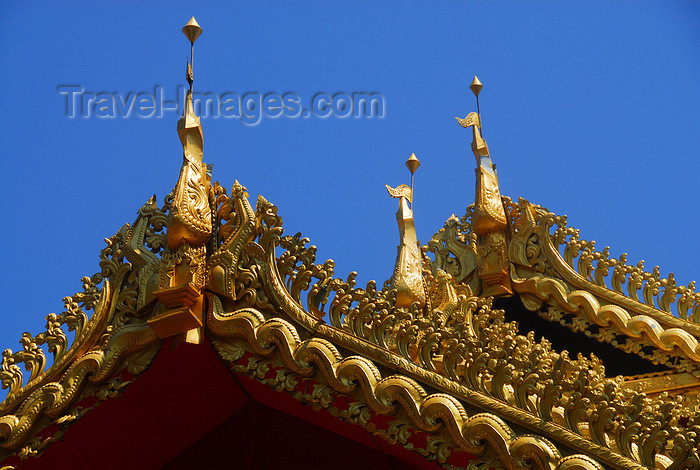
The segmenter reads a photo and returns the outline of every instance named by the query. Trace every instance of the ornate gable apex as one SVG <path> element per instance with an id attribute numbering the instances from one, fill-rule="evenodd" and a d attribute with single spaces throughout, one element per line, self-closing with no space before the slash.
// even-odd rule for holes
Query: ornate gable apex
<path id="1" fill-rule="evenodd" d="M 668 376 L 676 390 L 697 389 L 699 300 L 693 286 L 676 286 L 671 275 L 667 280 L 601 252 L 565 224 L 565 219 L 520 198 L 517 203 L 501 195 L 496 172 L 483 137 L 479 112 L 458 121 L 471 130 L 476 161 L 476 201 L 462 218 L 452 217 L 424 248 L 418 249 L 412 229 L 411 193 L 400 187 L 392 191 L 399 199 L 400 248 L 392 280 L 379 289 L 374 281 L 358 288 L 352 274 L 346 279 L 334 278 L 332 260 L 316 263 L 315 249 L 301 234 L 286 235 L 276 206 L 260 195 L 253 208 L 245 187 L 235 181 L 230 192 L 211 179 L 203 160 L 201 124 L 188 105 L 177 128 L 184 149 L 180 178 L 161 208 L 153 197 L 141 208 L 135 221 L 120 228 L 100 254 L 100 273 L 83 278 L 84 291 L 65 299 L 65 312 L 47 317 L 47 330 L 35 336 L 24 334 L 20 352 L 4 351 L 0 377 L 10 394 L 0 405 L 0 461 L 21 467 L 22 459 L 39 456 L 54 440 L 70 437 L 70 424 L 91 412 L 97 404 L 118 395 L 160 355 L 163 342 L 187 342 L 200 349 L 210 344 L 234 374 L 245 375 L 368 431 L 372 435 L 413 450 L 443 465 L 483 465 L 510 468 L 686 468 L 699 465 L 697 452 L 700 423 L 699 410 L 681 406 L 683 397 L 639 393 L 638 386 L 668 391 Z M 519 298 L 525 307 L 581 333 L 669 367 L 669 373 L 631 379 L 606 377 L 600 358 L 571 357 L 505 320 L 505 311 L 493 308 L 494 298 Z M 184 29 L 193 46 L 202 29 L 191 21 Z M 64 329 L 75 330 L 75 340 L 69 344 Z M 477 95 L 481 88 L 477 80 L 472 85 Z"/>
<path id="2" fill-rule="evenodd" d="M 514 292 L 528 309 L 579 332 L 667 367 L 679 373 L 691 373 L 698 370 L 700 348 L 697 339 L 700 334 L 700 293 L 696 293 L 694 281 L 687 286 L 677 285 L 672 272 L 667 278 L 660 277 L 658 265 L 650 272 L 645 271 L 643 261 L 634 266 L 627 265 L 627 255 L 623 254 L 617 259 L 610 257 L 608 246 L 602 252 L 595 250 L 595 242 L 580 239 L 579 230 L 566 226 L 566 216 L 559 216 L 520 197 L 517 203 L 508 197 L 501 198 L 495 166 L 491 162 L 488 147 L 481 134 L 481 119 L 479 113 L 470 113 L 465 119 L 458 119 L 461 126 L 472 129 L 472 150 L 477 160 L 477 176 L 476 199 L 461 219 L 452 216 L 423 249 L 434 253 L 437 265 L 471 287 L 473 292 L 483 296 L 508 296 Z M 478 100 L 482 85 L 475 76 L 471 87 Z"/>

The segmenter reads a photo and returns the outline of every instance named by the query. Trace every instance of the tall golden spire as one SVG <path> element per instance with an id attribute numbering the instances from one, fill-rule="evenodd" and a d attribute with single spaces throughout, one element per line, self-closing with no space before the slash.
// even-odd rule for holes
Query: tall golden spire
<path id="1" fill-rule="evenodd" d="M 190 86 L 190 91 L 194 90 L 193 89 L 193 82 L 194 78 L 193 69 L 193 59 L 194 43 L 203 31 L 199 25 L 193 16 L 186 25 L 181 29 L 191 44 L 191 54 L 190 61 L 187 65 L 187 80 Z"/>
<path id="2" fill-rule="evenodd" d="M 421 255 L 414 224 L 412 209 L 408 207 L 413 202 L 413 175 L 420 165 L 419 161 L 414 154 L 406 161 L 406 165 L 411 173 L 411 187 L 403 184 L 395 188 L 385 185 L 391 197 L 399 198 L 399 208 L 396 214 L 400 236 L 397 257 L 390 287 L 397 290 L 396 299 L 396 307 L 410 307 L 415 301 L 422 307 L 426 301 L 426 296 L 421 269 Z"/>
<path id="3" fill-rule="evenodd" d="M 203 135 L 200 119 L 195 113 L 192 96 L 193 88 L 193 69 L 192 71 L 194 43 L 203 31 L 193 16 L 182 31 L 191 43 L 191 62 L 188 62 L 187 77 L 190 87 L 184 104 L 183 113 L 177 124 L 178 133 L 183 147 L 184 159 L 179 179 L 174 191 L 173 205 L 174 209 L 171 224 L 168 231 L 168 246 L 175 251 L 181 244 L 186 242 L 192 245 L 201 246 L 209 239 L 212 229 L 208 198 L 209 182 L 207 176 L 207 168 L 203 161 Z"/>
<path id="4" fill-rule="evenodd" d="M 461 126 L 466 128 L 472 127 L 472 142 L 471 147 L 477 161 L 476 176 L 476 194 L 474 208 L 471 220 L 471 229 L 477 236 L 478 273 L 483 285 L 483 295 L 488 296 L 507 295 L 512 293 L 509 276 L 509 269 L 505 231 L 507 224 L 506 216 L 500 193 L 495 167 L 492 163 L 487 143 L 483 138 L 481 117 L 479 107 L 479 95 L 483 86 L 475 75 L 470 87 L 477 100 L 477 113 L 469 113 L 464 119 L 456 118 Z"/>
<path id="5" fill-rule="evenodd" d="M 191 55 L 190 60 L 187 64 L 187 70 L 186 77 L 190 87 L 186 97 L 182 116 L 178 122 L 178 133 L 185 152 L 185 158 L 189 157 L 202 162 L 202 157 L 203 135 L 199 116 L 195 115 L 192 98 L 194 77 L 193 66 L 194 43 L 201 34 L 202 29 L 193 16 L 188 23 L 183 27 L 182 31 L 191 43 Z"/>
<path id="6" fill-rule="evenodd" d="M 177 124 L 177 131 L 183 147 L 183 161 L 179 178 L 171 195 L 172 200 L 167 232 L 167 248 L 163 253 L 158 286 L 154 295 L 160 302 L 155 316 L 148 323 L 160 338 L 178 335 L 190 342 L 199 343 L 203 318 L 203 289 L 206 279 L 206 245 L 212 235 L 212 216 L 209 202 L 210 184 L 206 165 L 203 161 L 203 137 L 200 119 L 195 113 L 192 99 L 193 83 L 193 59 L 194 43 L 201 34 L 202 30 L 193 16 L 182 31 L 191 43 L 191 58 L 187 65 L 187 80 L 190 86 L 183 108 L 183 113 Z"/>

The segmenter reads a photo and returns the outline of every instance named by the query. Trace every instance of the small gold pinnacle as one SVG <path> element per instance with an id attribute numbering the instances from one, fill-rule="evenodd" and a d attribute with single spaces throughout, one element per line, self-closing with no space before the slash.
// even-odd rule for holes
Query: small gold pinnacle
<path id="1" fill-rule="evenodd" d="M 199 25 L 193 16 L 189 21 L 183 28 L 182 30 L 185 35 L 189 41 L 193 44 L 201 34 L 203 30 Z"/>
<path id="2" fill-rule="evenodd" d="M 470 83 L 470 88 L 474 94 L 478 97 L 483 86 L 479 80 L 475 75 L 474 78 L 471 84 Z"/>
<path id="3" fill-rule="evenodd" d="M 414 153 L 412 153 L 408 160 L 405 163 L 412 175 L 414 174 L 420 165 L 420 161 L 417 158 Z"/>

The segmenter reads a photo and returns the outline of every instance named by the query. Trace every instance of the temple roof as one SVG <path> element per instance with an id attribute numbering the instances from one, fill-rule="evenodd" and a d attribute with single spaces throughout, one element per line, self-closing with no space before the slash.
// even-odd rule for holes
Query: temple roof
<path id="1" fill-rule="evenodd" d="M 144 203 L 133 223 L 124 225 L 101 252 L 98 273 L 82 279 L 84 290 L 64 299 L 65 311 L 48 315 L 46 331 L 21 337 L 22 350 L 4 352 L 0 377 L 9 394 L 0 407 L 0 461 L 23 468 L 22 461 L 49 453 L 57 440 L 83 440 L 100 424 L 95 413 L 122 413 L 115 398 L 133 391 L 128 406 L 143 404 L 149 387 L 177 388 L 178 365 L 196 358 L 194 370 L 217 372 L 211 383 L 200 377 L 199 400 L 226 392 L 259 402 L 279 394 L 353 426 L 384 442 L 377 447 L 398 446 L 397 460 L 410 462 L 403 449 L 443 465 L 487 465 L 510 468 L 679 468 L 698 463 L 700 367 L 700 296 L 691 284 L 681 287 L 673 278 L 598 249 L 567 224 L 565 218 L 525 199 L 502 196 L 496 169 L 483 136 L 480 112 L 457 119 L 469 132 L 476 161 L 476 196 L 464 215 L 450 217 L 425 245 L 418 244 L 413 226 L 413 187 L 387 188 L 398 200 L 399 247 L 392 277 L 382 287 L 373 281 L 357 287 L 354 274 L 337 279 L 332 260 L 316 260 L 316 247 L 300 233 L 286 234 L 278 206 L 261 195 L 253 203 L 245 186 L 235 180 L 230 190 L 212 179 L 203 158 L 201 122 L 188 105 L 177 128 L 184 151 L 180 174 L 172 193 L 159 202 L 155 196 Z M 578 335 L 594 354 L 569 354 L 559 341 L 564 331 Z M 624 375 L 609 374 L 619 357 L 628 362 Z M 547 321 L 555 329 L 526 328 Z M 305 420 L 323 419 L 300 412 Z"/>

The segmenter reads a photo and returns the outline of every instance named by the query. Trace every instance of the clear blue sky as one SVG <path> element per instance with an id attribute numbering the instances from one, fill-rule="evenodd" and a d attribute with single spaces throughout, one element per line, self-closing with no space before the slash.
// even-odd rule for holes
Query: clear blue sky
<path id="1" fill-rule="evenodd" d="M 300 231 L 319 247 L 319 259 L 336 259 L 338 277 L 357 269 L 360 281 L 389 278 L 395 258 L 398 235 L 395 219 L 397 202 L 386 195 L 385 182 L 393 186 L 410 181 L 403 161 L 414 151 L 423 164 L 416 174 L 415 215 L 419 239 L 425 243 L 453 212 L 461 216 L 474 197 L 474 158 L 469 148 L 470 134 L 453 120 L 477 109 L 467 85 L 476 74 L 484 84 L 481 100 L 484 134 L 498 168 L 502 194 L 515 198 L 522 196 L 568 218 L 586 239 L 597 239 L 600 250 L 608 244 L 614 257 L 627 251 L 631 263 L 643 258 L 649 270 L 658 264 L 684 284 L 698 277 L 700 106 L 700 9 L 696 3 L 668 2 L 464 2 L 429 6 L 417 3 L 348 4 L 344 3 L 266 4 L 125 3 L 109 6 L 66 2 L 61 5 L 9 2 L 1 5 L 4 171 L 0 174 L 4 221 L 0 229 L 1 276 L 0 347 L 16 349 L 22 331 L 40 332 L 47 313 L 61 311 L 63 297 L 79 290 L 81 276 L 96 273 L 103 240 L 134 219 L 137 209 L 155 192 L 160 203 L 176 182 L 182 157 L 174 112 L 160 118 L 68 119 L 58 85 L 79 85 L 87 91 L 120 94 L 150 92 L 159 85 L 170 100 L 182 84 L 190 45 L 179 30 L 193 14 L 204 29 L 195 53 L 196 90 L 215 92 L 295 92 L 307 101 L 317 92 L 380 92 L 386 101 L 383 119 L 265 119 L 255 128 L 234 119 L 203 119 L 206 162 L 214 164 L 214 178 L 230 188 L 235 178 L 247 187 L 253 201 L 260 193 L 278 206 L 287 234 Z"/>

